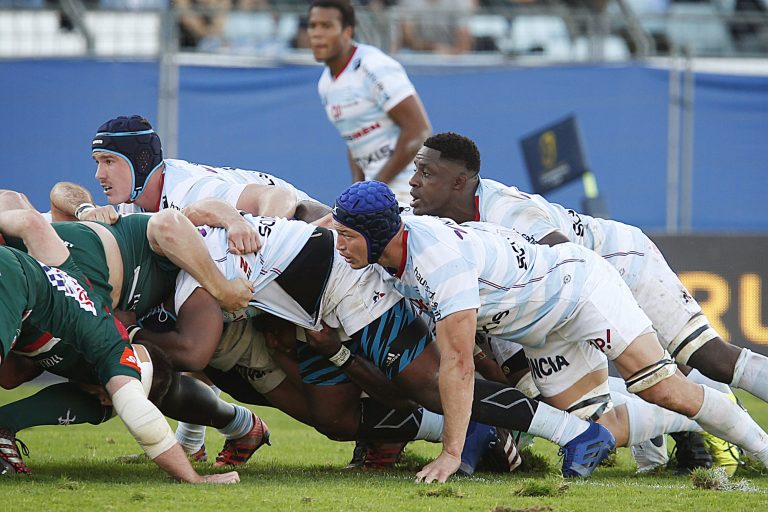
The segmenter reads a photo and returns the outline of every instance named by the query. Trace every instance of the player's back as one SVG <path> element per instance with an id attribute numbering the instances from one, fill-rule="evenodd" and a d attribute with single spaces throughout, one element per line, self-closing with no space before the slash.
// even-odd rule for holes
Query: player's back
<path id="1" fill-rule="evenodd" d="M 524 338 L 535 332 L 545 332 L 561 322 L 575 308 L 575 299 L 583 288 L 586 280 L 586 273 L 573 267 L 582 264 L 589 255 L 587 251 L 572 244 L 566 244 L 553 248 L 531 244 L 518 233 L 495 224 L 472 222 L 459 225 L 445 219 L 416 216 L 403 218 L 408 230 L 408 250 L 414 257 L 413 279 L 425 281 L 438 299 L 452 301 L 451 295 L 471 294 L 470 285 L 475 287 L 475 293 L 479 295 L 478 328 L 494 335 L 517 338 Z M 445 287 L 448 293 L 438 291 L 438 287 Z M 462 284 L 456 284 L 463 273 Z"/>
<path id="2" fill-rule="evenodd" d="M 556 230 L 562 233 L 572 242 L 585 247 L 605 256 L 623 248 L 633 245 L 634 241 L 644 237 L 638 228 L 616 221 L 593 217 L 551 202 L 539 195 L 523 192 L 515 187 L 505 185 L 490 179 L 482 179 L 477 194 L 479 220 L 493 223 L 517 230 L 532 242 L 538 242 L 546 235 Z"/>

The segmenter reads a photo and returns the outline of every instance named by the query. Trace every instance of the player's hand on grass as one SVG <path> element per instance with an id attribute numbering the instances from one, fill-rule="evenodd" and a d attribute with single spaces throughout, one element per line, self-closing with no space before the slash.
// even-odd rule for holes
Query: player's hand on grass
<path id="1" fill-rule="evenodd" d="M 255 253 L 260 249 L 260 241 L 256 228 L 244 220 L 229 226 L 227 230 L 228 245 L 229 249 L 232 254 L 240 255 L 244 254 Z"/>
<path id="2" fill-rule="evenodd" d="M 251 282 L 243 278 L 237 278 L 229 280 L 228 285 L 221 293 L 214 294 L 221 306 L 225 311 L 234 312 L 241 310 L 247 307 L 253 295 L 253 286 Z"/>
<path id="3" fill-rule="evenodd" d="M 112 206 L 107 205 L 84 210 L 79 216 L 79 220 L 84 221 L 91 221 L 100 222 L 111 225 L 117 222 L 120 216 Z"/>
<path id="4" fill-rule="evenodd" d="M 436 482 L 441 483 L 445 483 L 449 477 L 455 473 L 459 468 L 461 462 L 460 458 L 443 451 L 435 460 L 425 466 L 421 471 L 416 474 L 416 483 L 431 483 Z"/>
<path id="5" fill-rule="evenodd" d="M 225 473 L 206 475 L 202 477 L 203 479 L 202 483 L 215 484 L 235 484 L 240 482 L 240 478 L 237 471 L 233 471 Z"/>
<path id="6" fill-rule="evenodd" d="M 330 327 L 322 321 L 322 329 L 318 331 L 305 330 L 307 341 L 312 349 L 318 353 L 326 357 L 334 356 L 340 349 L 341 345 L 341 341 L 337 330 Z"/>

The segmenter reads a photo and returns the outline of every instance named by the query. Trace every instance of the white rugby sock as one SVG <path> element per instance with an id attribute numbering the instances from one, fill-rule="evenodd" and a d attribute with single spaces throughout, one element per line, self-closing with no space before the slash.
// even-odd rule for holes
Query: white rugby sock
<path id="1" fill-rule="evenodd" d="M 628 446 L 632 446 L 649 440 L 666 433 L 692 431 L 701 433 L 702 429 L 697 422 L 677 413 L 647 402 L 636 396 L 632 395 L 625 397 L 629 421 L 629 431 Z"/>
<path id="2" fill-rule="evenodd" d="M 762 355 L 755 353 L 744 347 L 735 365 L 733 380 L 730 385 L 745 390 L 767 402 L 768 400 L 768 358 Z"/>
<path id="3" fill-rule="evenodd" d="M 205 441 L 206 426 L 196 425 L 184 422 L 178 422 L 175 434 L 176 440 L 183 448 L 187 454 L 193 454 L 200 450 Z M 217 397 L 221 395 L 221 390 L 214 385 L 210 385 L 211 390 L 215 393 Z"/>
<path id="4" fill-rule="evenodd" d="M 431 442 L 441 442 L 443 438 L 444 417 L 441 415 L 430 411 L 424 408 L 420 426 L 414 440 L 423 440 Z"/>
<path id="5" fill-rule="evenodd" d="M 700 373 L 697 369 L 692 369 L 690 373 L 687 375 L 687 379 L 697 384 L 701 384 L 726 394 L 732 393 L 731 388 L 727 384 L 713 380 Z"/>
<path id="6" fill-rule="evenodd" d="M 750 416 L 726 395 L 703 385 L 704 393 L 704 400 L 700 410 L 692 419 L 696 420 L 707 432 L 720 438 L 738 445 L 748 452 L 757 456 L 766 467 L 768 467 L 768 436 Z"/>
<path id="7" fill-rule="evenodd" d="M 217 430 L 227 439 L 238 439 L 244 436 L 253 428 L 254 424 L 253 417 L 253 413 L 248 409 L 239 405 L 233 404 L 235 414 L 231 422 L 224 427 Z"/>
<path id="8" fill-rule="evenodd" d="M 563 446 L 582 433 L 589 427 L 589 423 L 573 415 L 550 406 L 543 402 L 539 403 L 527 433 L 552 441 L 560 446 Z"/>

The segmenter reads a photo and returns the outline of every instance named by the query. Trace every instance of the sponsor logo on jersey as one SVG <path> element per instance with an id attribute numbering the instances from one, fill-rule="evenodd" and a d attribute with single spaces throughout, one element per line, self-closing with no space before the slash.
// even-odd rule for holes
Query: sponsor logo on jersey
<path id="1" fill-rule="evenodd" d="M 381 160 L 388 159 L 393 154 L 394 150 L 388 145 L 386 145 L 373 152 L 372 152 L 365 156 L 357 158 L 355 158 L 355 162 L 363 169 L 367 168 L 367 167 L 373 163 Z"/>
<path id="2" fill-rule="evenodd" d="M 57 268 L 48 266 L 41 263 L 40 264 L 48 279 L 50 284 L 57 290 L 64 293 L 68 297 L 75 299 L 81 309 L 90 312 L 93 316 L 97 316 L 96 307 L 86 292 L 78 282 L 62 270 Z"/>
<path id="3" fill-rule="evenodd" d="M 365 127 L 359 130 L 348 135 L 344 135 L 344 139 L 350 141 L 355 140 L 368 134 L 382 127 L 380 121 L 373 124 Z"/>
<path id="4" fill-rule="evenodd" d="M 374 291 L 373 299 L 372 299 L 374 304 L 378 302 L 381 298 L 382 298 L 387 294 L 384 292 Z"/>
<path id="5" fill-rule="evenodd" d="M 541 379 L 541 378 L 549 376 L 560 371 L 570 365 L 566 358 L 560 355 L 552 357 L 532 358 L 528 358 L 528 362 L 534 377 Z"/>
<path id="6" fill-rule="evenodd" d="M 68 409 L 66 414 L 65 417 L 58 417 L 58 421 L 60 425 L 69 425 L 73 423 L 74 423 L 77 418 L 77 416 L 70 416 L 71 414 L 71 409 Z"/>
<path id="7" fill-rule="evenodd" d="M 391 366 L 400 358 L 401 354 L 388 353 L 385 362 L 385 367 L 389 367 Z"/>
<path id="8" fill-rule="evenodd" d="M 599 338 L 591 339 L 587 340 L 590 344 L 600 351 L 605 353 L 606 351 L 611 349 L 611 333 L 610 329 L 607 329 L 605 338 Z"/>
<path id="9" fill-rule="evenodd" d="M 53 367 L 64 360 L 60 355 L 54 355 L 37 361 L 39 365 L 45 368 L 49 368 Z"/>
<path id="10" fill-rule="evenodd" d="M 252 274 L 252 270 L 245 258 L 241 256 L 239 258 L 239 266 L 240 268 L 243 272 L 246 278 L 246 279 L 250 280 Z"/>
<path id="11" fill-rule="evenodd" d="M 133 369 L 139 373 L 141 373 L 137 358 L 134 352 L 132 347 L 125 347 L 123 352 L 120 358 L 120 364 L 127 366 Z"/>

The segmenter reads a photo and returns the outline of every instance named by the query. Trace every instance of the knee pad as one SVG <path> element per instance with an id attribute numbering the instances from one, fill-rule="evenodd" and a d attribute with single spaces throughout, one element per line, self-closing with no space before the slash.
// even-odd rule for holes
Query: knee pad
<path id="1" fill-rule="evenodd" d="M 582 419 L 594 422 L 614 407 L 610 394 L 608 382 L 606 381 L 584 395 L 578 400 L 569 406 L 566 411 Z"/>
<path id="2" fill-rule="evenodd" d="M 674 360 L 672 360 L 668 353 L 665 353 L 666 357 L 657 362 L 643 368 L 625 380 L 627 385 L 627 390 L 632 393 L 638 393 L 643 391 L 674 375 L 677 370 L 677 366 Z"/>
<path id="3" fill-rule="evenodd" d="M 677 362 L 686 365 L 691 355 L 707 342 L 719 336 L 719 334 L 709 325 L 708 320 L 703 314 L 697 314 L 688 321 L 681 331 L 670 343 L 668 347 L 668 351 Z"/>

